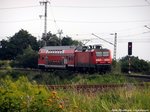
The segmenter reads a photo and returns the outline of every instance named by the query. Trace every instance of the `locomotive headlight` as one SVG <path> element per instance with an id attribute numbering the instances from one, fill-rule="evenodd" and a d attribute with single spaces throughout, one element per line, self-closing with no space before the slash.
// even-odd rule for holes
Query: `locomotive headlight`
<path id="1" fill-rule="evenodd" d="M 104 61 L 110 61 L 110 59 L 104 59 Z"/>
<path id="2" fill-rule="evenodd" d="M 102 59 L 96 59 L 96 61 L 102 61 Z"/>

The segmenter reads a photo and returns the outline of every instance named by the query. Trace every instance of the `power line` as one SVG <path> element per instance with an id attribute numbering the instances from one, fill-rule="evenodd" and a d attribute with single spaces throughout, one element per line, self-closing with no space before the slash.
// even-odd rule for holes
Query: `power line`
<path id="1" fill-rule="evenodd" d="M 59 8 L 138 8 L 149 7 L 150 5 L 130 5 L 126 6 L 128 5 L 124 6 L 126 5 L 114 6 L 60 6 L 62 5 L 59 6 L 55 5 L 57 6 L 52 6 L 50 7 Z M 18 9 L 31 8 L 40 7 L 40 5 L 31 5 L 27 6 L 22 6 L 12 7 L 8 7 L 0 8 L 0 10 L 5 10 L 14 9 Z"/>
<path id="2" fill-rule="evenodd" d="M 150 19 L 144 20 L 136 20 L 122 21 L 78 21 L 66 20 L 62 20 L 58 19 L 57 21 L 59 22 L 63 22 L 76 23 L 130 23 L 135 22 L 133 23 L 138 22 L 149 22 L 150 20 Z M 49 19 L 47 19 L 51 21 L 53 20 Z"/>
<path id="3" fill-rule="evenodd" d="M 136 26 L 136 27 L 127 28 L 119 30 L 115 30 L 115 32 L 127 32 L 132 30 L 143 29 L 144 28 L 143 25 L 138 26 L 140 25 Z M 68 35 L 79 36 L 87 36 L 92 34 L 90 33 L 72 33 Z M 102 35 L 110 35 L 110 32 L 104 32 L 102 33 L 98 32 L 94 32 L 95 34 Z"/>
<path id="4" fill-rule="evenodd" d="M 55 18 L 51 4 L 50 3 L 51 8 L 51 12 L 53 19 L 54 24 L 55 22 L 55 26 L 56 30 L 60 29 L 57 24 L 57 22 Z"/>
<path id="5" fill-rule="evenodd" d="M 121 6 L 53 6 L 51 7 L 60 8 L 138 8 L 136 7 L 140 8 L 141 6 L 141 8 L 145 7 L 149 7 L 149 5 L 127 5 L 129 6 L 125 5 L 127 6 L 123 5 L 119 5 Z"/>
<path id="6" fill-rule="evenodd" d="M 122 21 L 76 21 L 68 20 L 64 20 L 56 19 L 58 20 L 54 19 L 48 19 L 48 21 L 54 21 L 52 22 L 56 21 L 54 22 L 58 21 L 56 22 L 62 22 L 75 23 L 89 23 L 93 24 L 96 23 L 94 24 L 99 23 L 130 23 L 143 22 L 150 22 L 150 20 L 146 19 L 148 20 L 136 20 Z M 39 21 L 39 19 L 29 19 L 25 20 L 19 20 L 5 21 L 0 21 L 0 23 L 11 23 L 22 22 L 35 21 Z"/>
<path id="7" fill-rule="evenodd" d="M 0 8 L 0 10 L 5 10 L 14 9 L 18 9 L 31 8 L 40 7 L 40 5 L 32 5 L 28 6 L 22 6 L 12 7 L 8 7 Z"/>
<path id="8" fill-rule="evenodd" d="M 150 1 L 146 0 L 145 0 L 149 5 L 150 7 Z"/>
<path id="9" fill-rule="evenodd" d="M 0 21 L 0 23 L 7 23 L 5 24 L 9 23 L 13 23 L 24 22 L 32 22 L 39 21 L 39 19 L 27 19 L 25 20 L 17 20 L 5 21 Z"/>
<path id="10" fill-rule="evenodd" d="M 149 43 L 150 42 L 150 38 L 143 38 L 145 39 L 141 38 L 140 39 L 138 38 L 134 39 L 126 38 L 127 39 L 118 38 L 117 43 L 126 43 L 130 41 L 137 43 Z M 97 43 L 98 41 L 97 40 L 99 39 L 96 38 L 92 39 L 92 40 L 94 44 L 94 39 Z M 101 43 L 106 43 L 102 41 L 101 41 Z M 88 38 L 87 40 L 89 40 Z M 105 39 L 106 39 L 106 38 L 105 37 Z"/>
<path id="11" fill-rule="evenodd" d="M 118 30 L 115 32 L 125 32 L 133 30 L 136 30 L 143 29 L 143 25 L 139 25 L 134 27 L 123 29 Z"/>
<path id="12" fill-rule="evenodd" d="M 125 35 L 121 36 L 120 34 L 120 37 L 129 37 L 134 36 L 143 35 L 149 33 L 150 33 L 150 31 L 146 32 L 144 32 L 136 34 L 129 35 Z"/>

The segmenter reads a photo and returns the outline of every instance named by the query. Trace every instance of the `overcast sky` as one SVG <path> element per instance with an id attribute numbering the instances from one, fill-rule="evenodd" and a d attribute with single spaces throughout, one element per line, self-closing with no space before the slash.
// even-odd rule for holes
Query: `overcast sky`
<path id="1" fill-rule="evenodd" d="M 114 35 L 110 35 L 116 33 L 117 33 L 117 59 L 127 55 L 127 43 L 131 41 L 133 44 L 133 55 L 145 60 L 150 60 L 150 30 L 143 25 L 150 27 L 150 0 L 51 0 L 48 6 L 48 22 L 47 31 L 51 31 L 53 33 L 57 33 L 58 29 L 63 29 L 63 35 L 66 36 L 66 35 L 70 36 L 74 39 L 78 40 L 91 39 L 91 41 L 87 44 L 101 44 L 105 47 L 111 49 L 113 53 L 113 46 L 107 43 L 102 41 L 91 35 L 93 33 L 113 43 L 114 41 Z M 39 15 L 44 15 L 44 6 L 40 5 L 39 2 L 41 0 L 0 0 L 0 39 L 7 39 L 7 37 L 12 36 L 16 33 L 21 29 L 26 30 L 38 39 L 40 39 L 42 34 L 44 31 L 44 18 L 39 19 Z"/>

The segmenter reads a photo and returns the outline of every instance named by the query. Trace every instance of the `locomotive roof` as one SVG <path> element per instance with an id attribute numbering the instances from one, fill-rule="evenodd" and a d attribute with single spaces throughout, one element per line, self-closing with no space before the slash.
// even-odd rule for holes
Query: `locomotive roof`
<path id="1" fill-rule="evenodd" d="M 108 50 L 110 49 L 104 48 L 100 49 L 103 50 Z"/>
<path id="2" fill-rule="evenodd" d="M 46 46 L 41 49 L 52 50 L 65 50 L 72 49 L 76 49 L 76 46 Z"/>

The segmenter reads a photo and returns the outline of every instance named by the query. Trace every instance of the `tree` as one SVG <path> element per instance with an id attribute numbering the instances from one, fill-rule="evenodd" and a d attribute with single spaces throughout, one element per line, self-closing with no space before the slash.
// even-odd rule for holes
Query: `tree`
<path id="1" fill-rule="evenodd" d="M 24 49 L 28 48 L 30 45 L 32 49 L 37 51 L 39 48 L 38 43 L 35 37 L 34 37 L 25 30 L 21 29 L 20 31 L 13 36 L 8 38 L 7 42 L 6 40 L 4 40 L 0 43 L 2 43 L 2 49 L 0 51 L 1 56 L 2 54 L 1 59 L 15 59 L 17 55 L 18 55 L 22 54 Z"/>
<path id="2" fill-rule="evenodd" d="M 80 45 L 81 45 L 81 42 L 80 42 L 76 40 L 72 40 L 72 38 L 67 36 L 63 38 L 62 41 L 62 45 L 66 46 L 69 45 L 67 46 L 73 45 L 77 45 L 75 46 Z"/>
<path id="3" fill-rule="evenodd" d="M 17 56 L 15 61 L 14 62 L 14 66 L 18 67 L 29 68 L 37 68 L 38 62 L 38 53 L 31 48 L 31 46 L 29 46 L 29 47 L 23 50 L 23 54 L 21 55 L 19 55 Z"/>
<path id="4" fill-rule="evenodd" d="M 43 34 L 42 40 L 41 44 L 42 42 L 42 48 L 44 45 L 45 42 L 46 44 L 46 46 L 59 46 L 61 41 L 56 35 L 57 34 L 51 34 L 53 33 L 49 32 L 47 34 L 47 38 L 46 36 L 45 38 Z"/>
<path id="5" fill-rule="evenodd" d="M 149 65 L 147 61 L 140 59 L 137 57 L 131 56 L 130 58 L 131 62 L 130 60 L 131 66 L 131 71 L 136 73 L 143 72 L 148 72 L 150 68 L 149 69 Z M 128 65 L 129 56 L 125 56 L 127 57 L 123 57 L 120 61 L 121 61 L 121 71 L 127 73 L 128 72 L 129 64 Z"/>
<path id="6" fill-rule="evenodd" d="M 46 44 L 46 46 L 61 46 L 59 45 L 66 46 L 77 45 L 81 45 L 81 42 L 80 42 L 76 40 L 72 40 L 72 38 L 68 36 L 61 38 L 63 39 L 58 38 L 56 34 L 51 34 L 53 33 L 49 32 L 47 33 L 47 37 L 46 37 L 43 35 L 42 41 L 39 41 L 41 47 L 45 46 L 44 45 L 45 42 Z"/>
<path id="7" fill-rule="evenodd" d="M 8 52 L 8 47 L 7 49 L 8 45 L 8 41 L 7 41 L 3 39 L 1 42 L 0 54 L 0 58 L 1 60 L 10 59 L 11 57 L 11 56 Z"/>
<path id="8" fill-rule="evenodd" d="M 62 40 L 62 44 L 63 46 L 67 46 L 72 45 L 73 41 L 72 41 L 71 37 L 64 37 Z"/>

